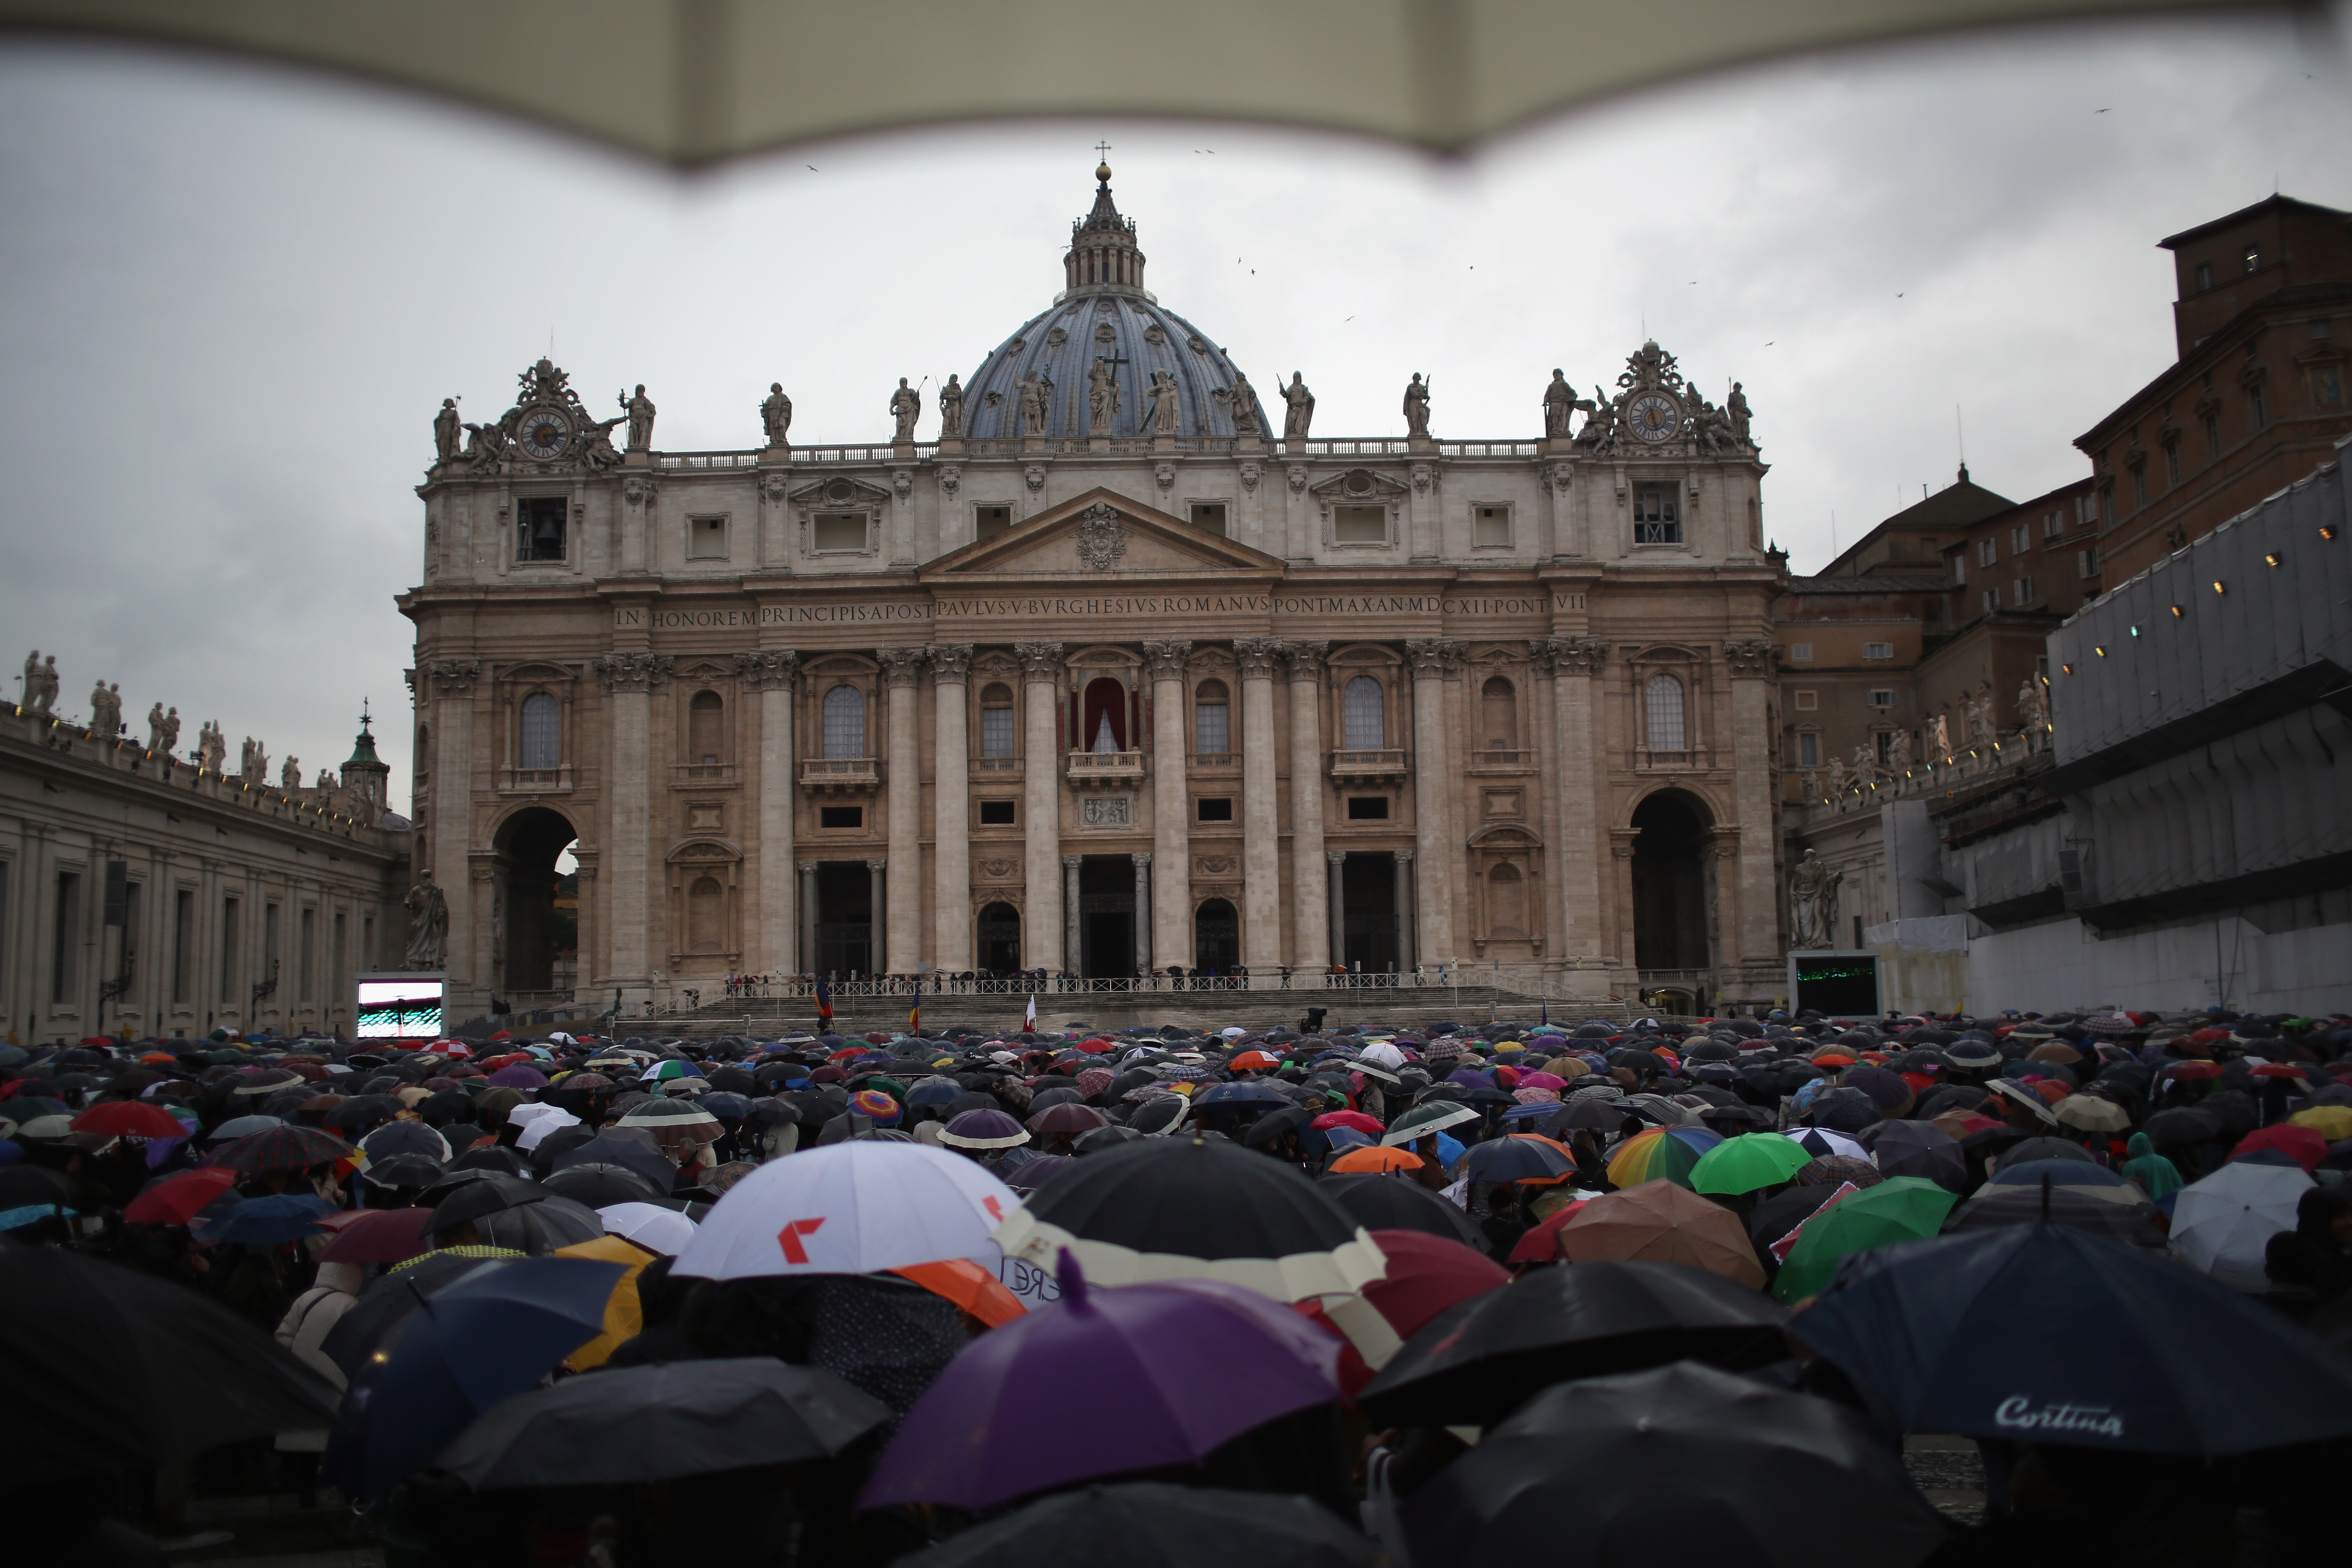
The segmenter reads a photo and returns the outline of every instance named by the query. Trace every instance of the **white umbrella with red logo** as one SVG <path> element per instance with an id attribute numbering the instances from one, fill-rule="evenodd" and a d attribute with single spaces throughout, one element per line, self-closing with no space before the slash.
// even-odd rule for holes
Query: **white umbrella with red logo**
<path id="1" fill-rule="evenodd" d="M 991 1233 L 1019 1205 L 1018 1194 L 971 1160 L 921 1145 L 859 1140 L 771 1161 L 737 1184 L 714 1205 L 672 1266 L 677 1275 L 722 1279 L 816 1274 L 863 1274 L 967 1258 L 995 1272 L 1001 1255 Z"/>

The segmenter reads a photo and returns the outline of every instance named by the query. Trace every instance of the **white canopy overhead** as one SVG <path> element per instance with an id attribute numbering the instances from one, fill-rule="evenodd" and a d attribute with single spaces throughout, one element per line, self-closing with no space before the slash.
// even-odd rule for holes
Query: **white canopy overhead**
<path id="1" fill-rule="evenodd" d="M 0 28 L 126 37 L 300 63 L 411 87 L 572 132 L 678 166 L 692 166 L 843 134 L 961 121 L 1053 116 L 1152 116 L 1265 122 L 1370 134 L 1449 153 L 1578 103 L 1696 73 L 1808 50 L 1980 26 L 2193 9 L 2291 9 L 2277 0 L 1683 0 L 1667 6 L 1613 0 L 1197 0 L 1147 5 L 1123 0 L 0 0 Z"/>

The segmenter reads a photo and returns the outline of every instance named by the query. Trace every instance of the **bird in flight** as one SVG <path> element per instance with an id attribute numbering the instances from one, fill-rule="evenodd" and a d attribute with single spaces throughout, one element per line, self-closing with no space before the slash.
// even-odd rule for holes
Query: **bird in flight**
<path id="1" fill-rule="evenodd" d="M 805 165 L 813 172 L 819 172 L 814 165 Z"/>
<path id="2" fill-rule="evenodd" d="M 2102 108 L 2095 110 L 2095 113 L 2103 114 L 2111 111 L 2111 105 L 2110 108 Z"/>

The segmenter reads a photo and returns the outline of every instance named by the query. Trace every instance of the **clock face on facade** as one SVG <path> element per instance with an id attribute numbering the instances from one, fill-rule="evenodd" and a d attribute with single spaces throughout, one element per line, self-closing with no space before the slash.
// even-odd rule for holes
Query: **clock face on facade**
<path id="1" fill-rule="evenodd" d="M 1633 434 L 1643 442 L 1654 444 L 1669 439 L 1679 430 L 1683 416 L 1678 402 L 1664 394 L 1654 391 L 1642 394 L 1632 399 L 1627 405 L 1627 416 Z"/>
<path id="2" fill-rule="evenodd" d="M 572 433 L 568 419 L 564 414 L 551 407 L 539 407 L 527 412 L 520 422 L 520 439 L 524 449 L 530 457 L 541 460 L 552 459 L 562 454 L 568 445 Z"/>

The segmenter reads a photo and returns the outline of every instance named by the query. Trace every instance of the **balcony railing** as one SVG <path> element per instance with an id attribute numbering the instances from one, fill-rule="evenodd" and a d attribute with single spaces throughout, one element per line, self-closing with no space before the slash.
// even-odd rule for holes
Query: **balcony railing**
<path id="1" fill-rule="evenodd" d="M 1002 775 L 1021 775 L 1024 772 L 1024 760 L 1018 757 L 974 757 L 970 760 L 970 768 L 974 773 L 984 773 Z"/>
<path id="2" fill-rule="evenodd" d="M 1337 750 L 1330 753 L 1329 773 L 1336 780 L 1400 780 L 1408 775 L 1411 768 L 1411 753 L 1403 749 L 1358 750 Z"/>
<path id="3" fill-rule="evenodd" d="M 1239 752 L 1204 752 L 1192 753 L 1189 758 L 1191 769 L 1202 771 L 1233 771 L 1242 768 L 1243 760 Z"/>
<path id="4" fill-rule="evenodd" d="M 1468 760 L 1470 770 L 1475 773 L 1514 773 L 1532 771 L 1534 752 L 1530 749 L 1515 749 L 1500 747 L 1491 747 L 1471 753 Z"/>
<path id="5" fill-rule="evenodd" d="M 736 763 L 682 763 L 674 765 L 674 784 L 681 785 L 733 785 L 738 782 Z"/>
<path id="6" fill-rule="evenodd" d="M 523 768 L 510 767 L 499 770 L 499 790 L 505 794 L 568 794 L 573 787 L 572 768 L 567 763 L 551 768 Z"/>
<path id="7" fill-rule="evenodd" d="M 845 794 L 870 793 L 879 787 L 882 773 L 879 758 L 808 758 L 802 761 L 800 781 L 802 789 L 814 793 Z"/>
<path id="8" fill-rule="evenodd" d="M 658 466 L 665 469 L 698 469 L 751 468 L 758 466 L 760 453 L 756 451 L 712 451 L 701 452 L 659 454 Z"/>
<path id="9" fill-rule="evenodd" d="M 1139 751 L 1115 752 L 1072 752 L 1066 754 L 1066 774 L 1073 786 L 1078 788 L 1100 787 L 1140 782 L 1145 773 L 1144 754 Z"/>
<path id="10" fill-rule="evenodd" d="M 1076 456 L 1104 451 L 1116 456 L 1144 456 L 1161 450 L 1216 455 L 1235 453 L 1244 443 L 1233 437 L 1158 437 L 1137 435 L 1105 437 L 1006 437 L 962 440 L 961 455 L 978 457 L 1042 453 Z M 1413 454 L 1410 441 L 1394 437 L 1325 439 L 1285 442 L 1278 437 L 1263 443 L 1265 449 L 1297 456 L 1326 458 L 1403 457 Z M 788 459 L 793 466 L 904 463 L 902 447 L 887 443 L 793 447 Z M 767 455 L 760 449 L 655 454 L 656 468 L 670 471 L 755 468 Z M 1451 458 L 1533 458 L 1543 454 L 1544 442 L 1534 440 L 1476 440 L 1434 442 L 1438 455 Z M 939 458 L 939 441 L 912 443 L 915 461 L 929 461 Z"/>

